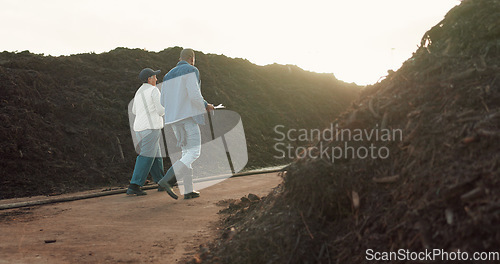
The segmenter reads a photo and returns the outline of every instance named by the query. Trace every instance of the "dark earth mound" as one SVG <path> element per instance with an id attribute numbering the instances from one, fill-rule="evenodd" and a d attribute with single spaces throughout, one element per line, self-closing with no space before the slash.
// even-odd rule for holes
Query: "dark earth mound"
<path id="1" fill-rule="evenodd" d="M 402 138 L 394 137 L 385 140 L 331 140 L 322 138 L 311 144 L 310 156 L 318 156 L 318 147 L 343 147 L 346 143 L 356 149 L 373 145 L 379 148 L 386 147 L 391 154 L 386 157 L 362 158 L 358 155 L 334 160 L 324 155 L 317 158 L 307 156 L 297 160 L 283 174 L 284 183 L 260 201 L 222 212 L 227 214 L 222 235 L 194 261 L 201 262 L 232 263 L 365 263 L 373 256 L 366 252 L 396 252 L 400 249 L 421 252 L 440 248 L 446 252 L 467 252 L 471 258 L 474 252 L 499 252 L 500 246 L 500 49 L 500 0 L 466 0 L 449 12 L 444 19 L 424 34 L 421 45 L 411 58 L 396 72 L 392 72 L 381 82 L 365 88 L 349 110 L 332 122 L 340 128 L 351 131 L 377 129 L 402 130 Z M 384 263 L 407 263 L 408 259 L 393 260 Z"/>
<path id="2" fill-rule="evenodd" d="M 138 74 L 142 68 L 149 67 L 162 70 L 160 78 L 177 63 L 181 48 L 176 47 L 157 52 L 148 52 L 143 50 L 119 48 L 104 54 L 84 54 L 56 57 L 39 55 L 26 52 L 14 53 L 4 52 L 0 54 L 0 198 L 5 198 L 43 194 L 47 195 L 107 186 L 126 185 L 130 179 L 136 156 L 130 135 L 127 106 L 140 84 Z M 290 127 L 320 127 L 344 110 L 359 92 L 358 86 L 339 81 L 331 74 L 320 74 L 304 71 L 295 66 L 287 65 L 257 66 L 245 60 L 197 52 L 197 65 L 201 73 L 203 95 L 208 101 L 215 104 L 222 103 L 229 109 L 237 112 L 241 115 L 246 134 L 249 156 L 248 168 L 262 167 L 290 161 L 273 159 L 273 127 L 280 124 Z"/>

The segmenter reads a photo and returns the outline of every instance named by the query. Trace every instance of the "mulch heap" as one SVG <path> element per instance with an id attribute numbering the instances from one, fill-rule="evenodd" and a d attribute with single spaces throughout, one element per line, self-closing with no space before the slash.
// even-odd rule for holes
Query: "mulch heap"
<path id="1" fill-rule="evenodd" d="M 421 45 L 411 58 L 396 72 L 392 72 L 382 81 L 366 88 L 350 109 L 333 122 L 339 129 L 360 130 L 382 129 L 402 131 L 402 139 L 351 141 L 321 139 L 311 145 L 310 154 L 317 156 L 318 147 L 343 147 L 346 143 L 355 148 L 372 145 L 378 148 L 387 148 L 391 154 L 384 158 L 344 158 L 333 161 L 323 154 L 316 158 L 306 157 L 296 160 L 283 175 L 283 183 L 258 202 L 233 201 L 230 209 L 221 211 L 225 216 L 222 236 L 197 256 L 192 262 L 251 263 L 364 263 L 372 256 L 369 252 L 396 252 L 400 249 L 418 252 L 440 248 L 446 252 L 467 252 L 471 258 L 474 252 L 498 252 L 500 248 L 500 180 L 499 176 L 500 140 L 500 0 L 468 0 L 449 11 L 443 20 L 424 34 Z M 394 261 L 404 263 L 409 259 Z"/>
<path id="2" fill-rule="evenodd" d="M 176 65 L 181 48 L 173 47 L 157 52 L 150 52 L 139 49 L 118 48 L 101 54 L 89 53 L 55 57 L 23 51 L 18 53 L 0 52 L 0 199 L 40 195 L 53 195 L 99 188 L 113 188 L 128 185 L 132 174 L 136 157 L 129 126 L 128 105 L 141 83 L 137 77 L 140 70 L 146 67 L 162 70 L 161 76 Z M 337 80 L 332 74 L 322 74 L 305 71 L 294 65 L 277 65 L 258 66 L 246 60 L 229 58 L 223 55 L 207 54 L 196 51 L 197 65 L 200 69 L 205 99 L 215 104 L 222 103 L 230 110 L 239 113 L 244 126 L 248 152 L 247 170 L 288 163 L 286 159 L 273 159 L 274 127 L 279 124 L 289 127 L 318 127 L 328 123 L 330 119 L 346 109 L 359 93 L 360 87 Z M 169 167 L 170 161 L 167 157 L 164 161 L 165 168 Z"/>

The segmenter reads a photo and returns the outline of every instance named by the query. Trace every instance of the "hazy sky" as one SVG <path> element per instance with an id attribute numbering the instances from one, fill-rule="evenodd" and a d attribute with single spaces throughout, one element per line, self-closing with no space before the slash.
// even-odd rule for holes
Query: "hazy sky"
<path id="1" fill-rule="evenodd" d="M 416 50 L 421 38 L 426 31 L 443 19 L 445 14 L 453 7 L 459 4 L 458 0 L 341 0 L 320 1 L 314 0 L 292 1 L 255 0 L 251 1 L 220 0 L 188 1 L 152 1 L 60 0 L 0 0 L 0 50 L 15 51 L 29 50 L 35 53 L 58 55 L 92 52 L 100 53 L 109 51 L 117 47 L 142 48 L 152 51 L 159 51 L 172 46 L 190 47 L 205 53 L 223 54 L 230 57 L 244 58 L 259 65 L 275 63 L 293 64 L 310 71 L 334 73 L 338 79 L 359 84 L 374 83 L 390 69 L 396 69 Z"/>

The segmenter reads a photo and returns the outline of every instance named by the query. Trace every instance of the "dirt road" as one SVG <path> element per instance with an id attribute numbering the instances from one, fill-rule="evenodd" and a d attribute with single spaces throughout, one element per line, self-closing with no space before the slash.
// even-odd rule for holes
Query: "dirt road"
<path id="1" fill-rule="evenodd" d="M 212 240 L 216 232 L 217 222 L 221 217 L 216 213 L 224 207 L 216 205 L 219 201 L 227 199 L 237 199 L 250 193 L 265 195 L 282 180 L 276 173 L 271 173 L 229 179 L 213 186 L 202 190 L 200 198 L 189 200 L 173 200 L 166 193 L 148 189 L 148 195 L 139 197 L 122 194 L 79 201 L 0 211 L 0 263 L 175 263 L 194 254 L 199 245 Z"/>

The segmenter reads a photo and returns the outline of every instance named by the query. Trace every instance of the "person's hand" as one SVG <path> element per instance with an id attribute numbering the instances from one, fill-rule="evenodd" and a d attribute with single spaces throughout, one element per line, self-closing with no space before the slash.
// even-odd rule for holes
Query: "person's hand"
<path id="1" fill-rule="evenodd" d="M 206 109 L 206 110 L 210 112 L 210 111 L 214 111 L 215 108 L 214 107 L 212 104 L 207 104 Z"/>

